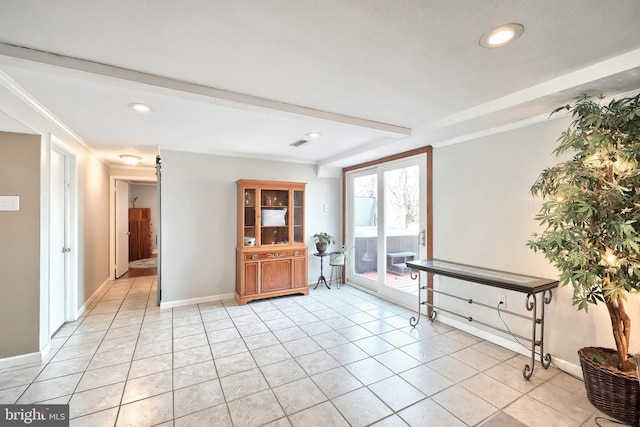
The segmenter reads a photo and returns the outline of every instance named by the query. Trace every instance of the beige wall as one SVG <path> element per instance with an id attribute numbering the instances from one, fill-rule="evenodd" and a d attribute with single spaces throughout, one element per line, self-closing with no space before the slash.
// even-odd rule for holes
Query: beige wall
<path id="1" fill-rule="evenodd" d="M 20 211 L 0 211 L 0 281 L 0 358 L 36 352 L 39 350 L 38 336 L 39 332 L 40 230 L 40 136 L 0 132 L 0 196 L 20 196 Z"/>
<path id="2" fill-rule="evenodd" d="M 569 125 L 569 118 L 564 118 L 434 150 L 434 256 L 441 259 L 536 276 L 557 278 L 557 273 L 541 253 L 535 253 L 525 245 L 533 232 L 541 230 L 533 218 L 541 206 L 541 200 L 530 195 L 530 188 L 542 170 L 562 160 L 551 154 L 561 133 Z M 553 299 L 546 311 L 545 352 L 549 351 L 556 362 L 578 365 L 577 351 L 580 347 L 591 345 L 614 347 L 609 319 L 605 305 L 590 308 L 589 313 L 576 311 L 571 302 L 572 288 L 563 287 L 554 292 Z M 496 305 L 499 292 L 507 294 L 507 309 L 527 314 L 524 295 L 454 280 L 438 278 L 439 284 L 481 302 Z M 531 322 L 504 315 L 504 319 L 513 331 L 530 337 Z M 495 312 L 479 309 L 472 313 L 474 318 L 504 327 Z M 640 323 L 640 298 L 632 297 L 627 310 L 637 328 Z M 466 313 L 470 308 L 470 304 L 441 301 Z M 640 348 L 640 339 L 632 339 L 630 350 L 637 352 Z M 463 326 L 470 324 L 464 319 Z"/>
<path id="3" fill-rule="evenodd" d="M 78 238 L 79 269 L 78 308 L 82 307 L 100 286 L 108 279 L 109 259 L 109 169 L 102 161 L 81 147 L 71 147 L 77 150 L 78 170 Z"/>
<path id="4" fill-rule="evenodd" d="M 236 179 L 258 179 L 306 182 L 306 244 L 311 245 L 310 236 L 322 230 L 336 236 L 340 236 L 341 206 L 340 196 L 341 192 L 340 178 L 317 178 L 315 165 L 289 163 L 254 159 L 227 157 L 163 150 L 162 157 L 161 213 L 162 237 L 162 302 L 166 303 L 233 293 L 235 286 L 235 257 L 237 214 L 236 200 Z M 309 256 L 309 282 L 315 282 L 320 272 L 320 263 L 317 257 Z M 325 204 L 331 205 L 331 212 L 325 212 L 323 208 Z"/>

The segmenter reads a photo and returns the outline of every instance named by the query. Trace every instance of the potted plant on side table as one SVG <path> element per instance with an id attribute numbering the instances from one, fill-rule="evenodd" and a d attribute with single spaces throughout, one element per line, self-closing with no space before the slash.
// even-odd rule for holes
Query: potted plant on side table
<path id="1" fill-rule="evenodd" d="M 631 333 L 631 320 L 625 310 L 625 303 L 629 294 L 640 292 L 640 95 L 610 101 L 606 106 L 583 95 L 574 105 L 558 108 L 553 113 L 566 109 L 572 114 L 573 120 L 569 127 L 559 138 L 555 154 L 573 154 L 572 158 L 543 171 L 531 189 L 532 194 L 546 198 L 536 219 L 545 228 L 542 233 L 534 234 L 527 245 L 535 251 L 540 251 L 560 271 L 560 285 L 572 284 L 573 289 L 573 304 L 579 310 L 587 310 L 593 304 L 604 303 L 609 313 L 616 350 L 593 347 L 581 348 L 579 352 L 588 398 L 595 407 L 608 415 L 637 427 L 640 417 L 640 395 L 637 368 L 629 352 Z"/>
<path id="2" fill-rule="evenodd" d="M 314 239 L 318 253 L 323 253 L 326 251 L 329 244 L 335 244 L 335 238 L 327 233 L 323 232 L 313 234 L 312 238 Z"/>

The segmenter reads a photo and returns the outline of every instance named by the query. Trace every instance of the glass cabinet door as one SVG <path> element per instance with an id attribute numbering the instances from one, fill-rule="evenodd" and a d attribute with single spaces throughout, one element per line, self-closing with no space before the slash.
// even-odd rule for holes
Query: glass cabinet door
<path id="1" fill-rule="evenodd" d="M 256 189 L 245 189 L 244 196 L 244 230 L 243 235 L 244 237 L 243 246 L 254 246 L 257 244 L 256 239 L 256 210 L 255 206 L 256 196 Z"/>
<path id="2" fill-rule="evenodd" d="M 261 232 L 260 230 L 261 245 L 284 244 L 290 244 L 289 227 L 289 216 L 288 212 L 289 202 L 289 190 L 271 190 L 265 189 L 261 191 L 260 199 Z"/>
<path id="3" fill-rule="evenodd" d="M 294 243 L 303 243 L 304 239 L 304 204 L 303 191 L 293 191 L 293 211 L 293 223 Z"/>

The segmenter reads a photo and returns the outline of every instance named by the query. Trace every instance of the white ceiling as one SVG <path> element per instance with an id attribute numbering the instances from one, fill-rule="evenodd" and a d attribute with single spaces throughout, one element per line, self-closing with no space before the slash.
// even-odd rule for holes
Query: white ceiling
<path id="1" fill-rule="evenodd" d="M 2 0 L 0 7 L 0 84 L 6 93 L 0 94 L 0 126 L 27 127 L 40 132 L 36 123 L 27 123 L 7 94 L 25 101 L 55 124 L 96 151 L 109 163 L 120 164 L 119 153 L 143 155 L 145 165 L 152 165 L 157 150 L 168 149 L 315 163 L 321 172 L 429 144 L 444 145 L 546 117 L 550 111 L 582 93 L 612 95 L 640 89 L 640 1 L 567 0 L 471 0 L 253 0 L 113 0 L 108 2 L 93 0 Z M 512 44 L 496 49 L 482 49 L 477 42 L 491 28 L 516 21 L 525 27 L 523 35 Z M 315 129 L 324 135 L 298 148 L 288 145 Z M 150 104 L 155 110 L 145 116 L 127 108 L 132 101 Z"/>

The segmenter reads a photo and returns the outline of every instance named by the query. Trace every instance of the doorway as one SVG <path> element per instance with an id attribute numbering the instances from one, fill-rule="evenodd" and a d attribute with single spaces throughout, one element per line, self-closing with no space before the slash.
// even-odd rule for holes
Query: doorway
<path id="1" fill-rule="evenodd" d="M 125 274 L 129 268 L 129 237 L 130 235 L 128 223 L 129 195 L 129 183 L 118 179 L 115 183 L 115 227 L 116 231 L 115 240 L 115 278 L 119 278 Z"/>
<path id="2" fill-rule="evenodd" d="M 75 267 L 77 263 L 77 255 L 76 194 L 76 159 L 74 154 L 66 150 L 63 145 L 52 141 L 49 152 L 49 249 L 48 330 L 51 337 L 67 320 L 75 320 L 77 271 Z"/>
<path id="3" fill-rule="evenodd" d="M 118 278 L 131 278 L 157 275 L 158 249 L 159 242 L 158 205 L 158 192 L 157 183 L 149 182 L 136 182 L 130 181 L 128 185 L 128 192 L 130 203 L 128 203 L 128 271 Z"/>
<path id="4" fill-rule="evenodd" d="M 414 305 L 418 294 L 417 281 L 411 279 L 411 272 L 406 266 L 407 261 L 430 257 L 430 230 L 428 204 L 428 191 L 427 151 L 418 154 L 386 160 L 345 171 L 345 236 L 351 260 L 347 267 L 346 277 L 349 282 L 404 305 Z"/>
<path id="5" fill-rule="evenodd" d="M 110 178 L 110 267 L 109 271 L 111 280 L 118 278 L 118 273 L 125 274 L 128 269 L 129 258 L 128 251 L 128 210 L 133 204 L 130 191 L 131 185 L 142 184 L 154 186 L 157 182 L 155 176 L 113 175 Z M 118 205 L 123 210 L 118 214 Z M 118 228 L 120 228 L 120 236 L 118 236 Z M 122 255 L 122 259 L 118 259 L 118 255 Z M 117 198 L 122 198 L 118 204 Z M 120 191 L 118 191 L 118 186 L 120 186 Z M 121 246 L 118 251 L 118 246 Z"/>

